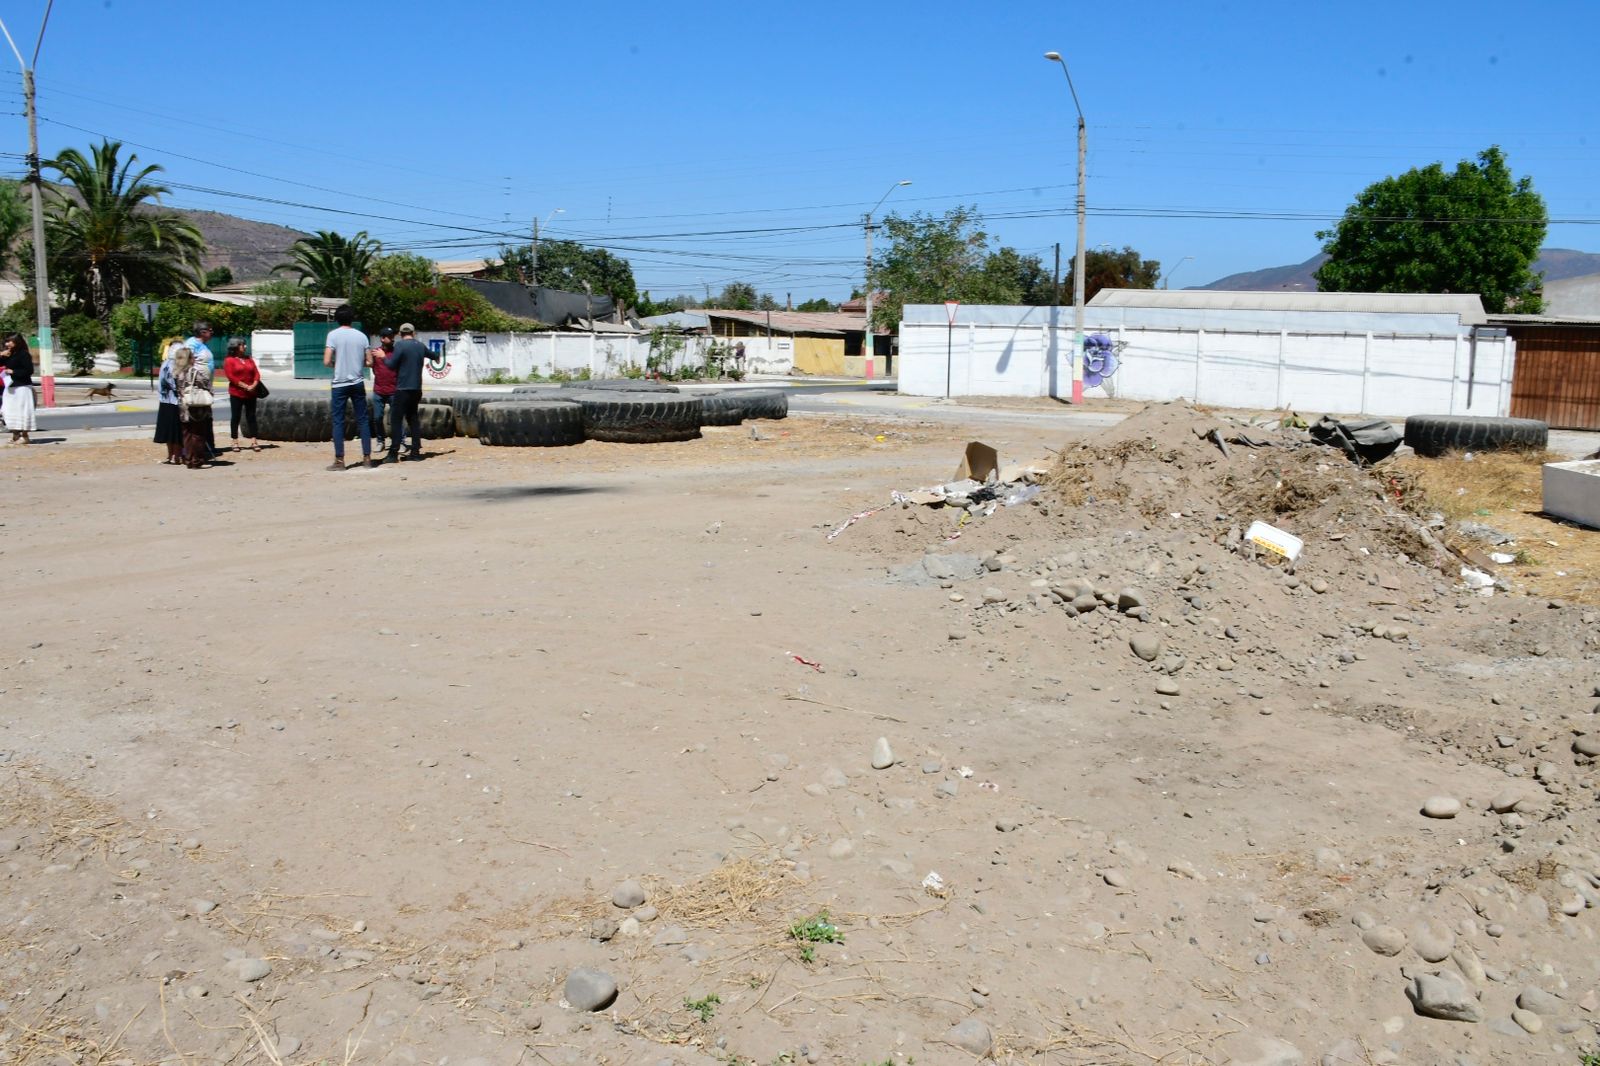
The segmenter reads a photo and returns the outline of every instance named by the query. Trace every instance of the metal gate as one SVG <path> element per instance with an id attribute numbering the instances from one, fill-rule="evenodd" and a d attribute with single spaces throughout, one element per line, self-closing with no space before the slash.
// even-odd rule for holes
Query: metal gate
<path id="1" fill-rule="evenodd" d="M 1525 326 L 1520 324 L 1511 328 L 1517 346 L 1511 405 L 1511 416 L 1539 419 L 1556 428 L 1600 430 L 1600 327 Z"/>
<path id="2" fill-rule="evenodd" d="M 332 369 L 323 365 L 327 336 L 337 325 L 329 322 L 298 322 L 293 325 L 294 373 L 295 378 L 332 378 Z M 357 321 L 352 324 L 352 328 L 365 332 L 362 322 Z"/>

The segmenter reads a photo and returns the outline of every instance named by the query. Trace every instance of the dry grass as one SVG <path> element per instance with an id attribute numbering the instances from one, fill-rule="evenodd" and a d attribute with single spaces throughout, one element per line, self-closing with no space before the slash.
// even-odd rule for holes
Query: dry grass
<path id="1" fill-rule="evenodd" d="M 1415 509 L 1441 512 L 1452 528 L 1461 521 L 1480 522 L 1516 538 L 1512 544 L 1496 549 L 1516 556 L 1518 561 L 1495 568 L 1497 576 L 1506 577 L 1525 593 L 1600 605 L 1600 533 L 1551 518 L 1542 513 L 1542 465 L 1566 457 L 1546 451 L 1514 452 L 1476 453 L 1470 461 L 1460 452 L 1433 459 L 1409 457 L 1394 464 L 1397 477 L 1406 479 Z M 1489 549 L 1482 543 L 1451 534 L 1451 546 L 1481 553 Z"/>

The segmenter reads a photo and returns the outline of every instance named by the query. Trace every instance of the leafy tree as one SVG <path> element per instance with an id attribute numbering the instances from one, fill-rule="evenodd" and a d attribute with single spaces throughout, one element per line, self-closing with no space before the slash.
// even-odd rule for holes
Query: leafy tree
<path id="1" fill-rule="evenodd" d="M 986 285 L 998 293 L 1017 293 L 1016 302 L 1029 305 L 1049 305 L 1052 301 L 1053 281 L 1049 273 L 1045 270 L 1039 257 L 1034 255 L 1022 255 L 1011 247 L 1003 247 L 985 258 L 982 269 L 986 277 Z"/>
<path id="2" fill-rule="evenodd" d="M 97 319 L 82 314 L 70 314 L 63 317 L 55 328 L 55 334 L 68 357 L 74 375 L 79 376 L 93 373 L 95 356 L 108 349 L 106 330 Z"/>
<path id="3" fill-rule="evenodd" d="M 756 310 L 759 298 L 756 288 L 747 282 L 731 282 L 724 287 L 720 293 L 711 300 L 710 306 L 721 309 L 734 310 Z"/>
<path id="4" fill-rule="evenodd" d="M 436 279 L 436 268 L 433 261 L 423 256 L 411 253 L 392 253 L 379 256 L 372 261 L 364 279 L 371 283 L 394 282 L 410 285 L 432 285 Z"/>
<path id="5" fill-rule="evenodd" d="M 758 298 L 756 302 L 756 310 L 761 311 L 775 311 L 782 310 L 782 308 L 770 293 L 762 293 Z"/>
<path id="6" fill-rule="evenodd" d="M 1501 149 L 1492 145 L 1473 161 L 1463 160 L 1450 172 L 1438 162 L 1378 181 L 1361 192 L 1334 228 L 1317 233 L 1329 258 L 1316 273 L 1319 289 L 1326 291 L 1478 293 L 1489 313 L 1502 313 L 1513 306 L 1517 312 L 1536 313 L 1543 307 L 1541 279 L 1531 269 L 1543 242 L 1548 220 L 1545 204 L 1527 176 L 1514 180 Z"/>
<path id="7" fill-rule="evenodd" d="M 838 310 L 838 304 L 825 298 L 815 298 L 796 305 L 796 310 L 802 312 L 833 312 Z"/>
<path id="8" fill-rule="evenodd" d="M 1085 301 L 1091 300 L 1103 288 L 1155 289 L 1160 280 L 1162 266 L 1158 260 L 1142 258 L 1138 252 L 1128 245 L 1120 251 L 1105 249 L 1091 249 L 1085 251 Z M 1074 258 L 1069 264 L 1065 281 L 1061 289 L 1060 303 L 1071 303 L 1074 291 L 1076 262 Z"/>
<path id="9" fill-rule="evenodd" d="M 874 326 L 891 328 L 900 319 L 905 303 L 939 303 L 953 298 L 971 302 L 973 277 L 979 276 L 987 251 L 987 236 L 975 207 L 956 207 L 939 216 L 918 212 L 905 217 L 893 213 L 882 221 L 889 245 L 873 271 L 872 284 L 883 291 L 884 298 L 874 306 Z"/>
<path id="10" fill-rule="evenodd" d="M 639 303 L 639 295 L 629 261 L 600 248 L 593 248 L 568 240 L 543 240 L 539 243 L 536 276 L 530 245 L 502 246 L 499 253 L 500 261 L 490 269 L 489 276 L 497 280 L 528 282 L 535 279 L 542 286 L 570 292 L 584 292 L 583 283 L 588 282 L 596 294 L 610 295 L 620 306 L 633 307 Z"/>
<path id="11" fill-rule="evenodd" d="M 24 204 L 19 183 L 0 181 L 0 276 L 6 275 L 11 270 L 14 254 L 19 250 L 19 239 L 27 228 L 30 216 Z"/>
<path id="12" fill-rule="evenodd" d="M 920 213 L 905 217 L 890 214 L 883 222 L 890 243 L 879 265 L 874 268 L 872 282 L 885 295 L 874 303 L 874 326 L 892 329 L 906 303 L 937 303 L 952 299 L 970 303 L 1009 304 L 1050 302 L 1051 282 L 1037 256 L 1025 256 L 1006 246 L 991 252 L 977 207 L 957 207 L 940 216 Z"/>
<path id="13" fill-rule="evenodd" d="M 272 273 L 292 273 L 317 296 L 350 298 L 381 252 L 381 244 L 362 230 L 350 238 L 333 231 L 318 231 L 313 237 L 299 238 L 289 249 L 289 262 L 273 266 Z"/>
<path id="14" fill-rule="evenodd" d="M 252 291 L 258 296 L 255 306 L 256 318 L 255 329 L 291 329 L 295 323 L 310 320 L 312 311 L 310 292 L 300 285 L 287 279 L 276 279 L 256 286 Z"/>
<path id="15" fill-rule="evenodd" d="M 104 139 L 87 158 L 76 149 L 68 149 L 45 165 L 61 174 L 64 183 L 51 188 L 46 224 L 47 261 L 53 286 L 69 305 L 87 308 L 104 323 L 115 305 L 135 292 L 167 294 L 195 286 L 205 245 L 198 229 L 178 216 L 154 207 L 169 190 L 146 180 L 163 168 L 154 164 L 135 170 L 137 156 L 130 153 L 125 162 L 120 159 L 121 143 Z"/>
<path id="16" fill-rule="evenodd" d="M 234 276 L 230 266 L 222 265 L 204 272 L 204 287 L 208 290 L 224 285 L 233 284 Z"/>

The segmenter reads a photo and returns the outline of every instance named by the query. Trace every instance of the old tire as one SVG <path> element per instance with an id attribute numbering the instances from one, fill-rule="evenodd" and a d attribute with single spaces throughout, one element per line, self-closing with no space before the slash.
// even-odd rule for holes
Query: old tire
<path id="1" fill-rule="evenodd" d="M 1458 416 L 1413 416 L 1405 420 L 1404 440 L 1418 455 L 1436 457 L 1450 451 L 1486 451 L 1508 449 L 1542 449 L 1548 446 L 1548 423 L 1532 419 Z"/>
<path id="2" fill-rule="evenodd" d="M 739 400 L 746 419 L 785 419 L 788 413 L 788 394 L 780 390 L 772 389 L 753 389 L 738 391 Z"/>
<path id="3" fill-rule="evenodd" d="M 561 382 L 559 388 L 601 391 L 613 391 L 643 393 L 678 393 L 679 389 L 675 386 L 651 379 L 609 378 Z"/>
<path id="4" fill-rule="evenodd" d="M 694 394 L 702 403 L 701 426 L 726 426 L 737 425 L 745 418 L 744 409 L 738 390 L 728 391 L 698 392 Z"/>
<path id="5" fill-rule="evenodd" d="M 428 440 L 449 439 L 457 434 L 456 413 L 450 405 L 441 403 L 421 403 L 418 407 L 420 429 L 422 438 Z"/>
<path id="6" fill-rule="evenodd" d="M 486 446 L 543 447 L 576 445 L 585 441 L 582 405 L 564 400 L 530 400 L 487 403 L 479 407 L 477 413 L 480 440 Z"/>
<path id="7" fill-rule="evenodd" d="M 661 443 L 691 440 L 700 437 L 702 401 L 693 395 L 582 390 L 574 389 L 565 394 L 582 404 L 585 435 L 592 440 L 623 443 Z"/>
<path id="8" fill-rule="evenodd" d="M 525 385 L 513 387 L 511 397 L 524 398 L 554 398 L 558 387 L 554 385 Z M 501 396 L 498 401 L 492 399 L 488 402 L 504 402 L 505 397 Z"/>
<path id="9" fill-rule="evenodd" d="M 320 392 L 313 396 L 275 395 L 257 401 L 257 420 L 260 439 L 272 441 L 314 443 L 332 441 L 332 423 L 329 398 L 326 393 Z M 347 417 L 347 433 L 353 433 L 353 417 Z"/>

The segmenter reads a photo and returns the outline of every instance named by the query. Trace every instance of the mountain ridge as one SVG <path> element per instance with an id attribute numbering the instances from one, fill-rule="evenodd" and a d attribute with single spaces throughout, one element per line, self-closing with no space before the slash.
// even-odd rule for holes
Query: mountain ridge
<path id="1" fill-rule="evenodd" d="M 1187 287 L 1198 290 L 1231 291 L 1291 291 L 1318 292 L 1314 273 L 1328 258 L 1324 253 L 1319 253 L 1301 263 L 1270 267 L 1230 274 L 1207 284 Z M 1535 272 L 1544 272 L 1544 281 L 1549 282 L 1600 273 L 1600 254 L 1562 248 L 1544 248 L 1534 263 Z"/>

